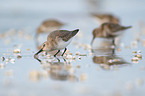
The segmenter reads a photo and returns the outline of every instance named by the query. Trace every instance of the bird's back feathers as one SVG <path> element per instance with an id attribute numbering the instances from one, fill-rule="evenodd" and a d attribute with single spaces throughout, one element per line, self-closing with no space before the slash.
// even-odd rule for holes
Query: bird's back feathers
<path id="1" fill-rule="evenodd" d="M 79 29 L 77 29 L 73 31 L 61 30 L 57 30 L 52 32 L 48 35 L 47 39 L 50 38 L 56 38 L 58 35 L 58 38 L 60 38 L 66 42 L 72 37 L 76 35 L 78 33 Z"/>

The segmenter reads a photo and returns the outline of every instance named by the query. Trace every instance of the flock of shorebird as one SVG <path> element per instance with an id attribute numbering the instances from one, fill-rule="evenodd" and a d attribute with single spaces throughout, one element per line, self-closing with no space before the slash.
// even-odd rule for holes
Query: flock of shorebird
<path id="1" fill-rule="evenodd" d="M 71 41 L 74 36 L 78 33 L 79 29 L 71 30 L 73 31 L 63 30 L 57 30 L 64 25 L 64 24 L 56 20 L 47 20 L 43 22 L 42 23 L 38 28 L 37 31 L 37 35 L 41 33 L 45 33 L 52 32 L 48 35 L 47 40 L 47 41 L 43 43 L 40 49 L 34 56 L 34 58 L 38 58 L 38 54 L 42 52 L 43 51 L 48 52 L 56 50 L 58 50 L 54 57 L 61 51 L 59 50 L 65 49 L 61 56 L 63 56 L 67 49 L 68 48 L 66 48 Z M 95 28 L 92 33 L 93 33 L 93 38 L 91 44 L 93 44 L 94 39 L 97 38 L 108 38 L 112 39 L 112 44 L 115 45 L 115 38 L 119 36 L 123 33 L 122 31 L 127 29 L 132 27 L 130 26 L 121 26 L 120 23 L 119 19 L 117 17 L 110 14 L 93 14 L 94 17 L 97 17 L 98 21 L 100 21 L 101 24 L 100 24 L 99 28 Z"/>

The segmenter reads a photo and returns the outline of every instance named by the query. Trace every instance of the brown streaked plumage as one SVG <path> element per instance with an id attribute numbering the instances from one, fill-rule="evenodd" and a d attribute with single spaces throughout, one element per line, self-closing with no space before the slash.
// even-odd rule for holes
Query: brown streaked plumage
<path id="1" fill-rule="evenodd" d="M 51 20 L 46 20 L 43 22 L 42 23 L 38 28 L 37 30 L 37 34 L 44 33 L 51 32 L 55 30 L 57 30 L 64 25 L 64 24 L 56 20 L 50 19 Z"/>
<path id="2" fill-rule="evenodd" d="M 56 50 L 58 50 L 58 52 L 53 56 L 55 57 L 60 51 L 60 50 L 65 48 L 65 49 L 62 55 L 62 57 L 67 49 L 66 46 L 70 43 L 73 37 L 78 33 L 79 29 L 77 29 L 72 31 L 62 30 L 57 30 L 50 33 L 47 38 L 47 41 L 42 44 L 41 49 L 34 55 L 35 59 L 36 57 L 40 52 L 44 51 L 48 52 Z"/>
<path id="3" fill-rule="evenodd" d="M 109 22 L 119 24 L 120 21 L 118 20 L 120 19 L 115 16 L 110 14 L 93 14 L 93 16 L 97 18 L 101 23 L 101 24 L 104 23 Z"/>
<path id="4" fill-rule="evenodd" d="M 91 44 L 92 44 L 94 39 L 98 37 L 103 38 L 112 38 L 113 40 L 113 45 L 114 43 L 114 38 L 120 35 L 121 34 L 123 33 L 119 31 L 121 31 L 125 30 L 129 28 L 131 28 L 131 26 L 127 26 L 127 27 L 119 25 L 120 24 L 110 23 L 103 23 L 102 26 L 101 24 L 99 28 L 95 28 L 93 31 L 93 38 Z"/>

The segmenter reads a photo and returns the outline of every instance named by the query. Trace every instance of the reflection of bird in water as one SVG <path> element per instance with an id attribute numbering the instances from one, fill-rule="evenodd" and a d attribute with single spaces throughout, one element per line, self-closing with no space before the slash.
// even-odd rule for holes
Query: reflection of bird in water
<path id="1" fill-rule="evenodd" d="M 95 56 L 92 58 L 94 63 L 101 65 L 99 66 L 102 67 L 104 69 L 110 69 L 112 65 L 113 66 L 119 66 L 128 64 L 130 63 L 126 62 L 123 58 L 116 56 L 114 50 L 115 52 L 115 49 L 111 49 L 109 50 L 113 52 L 109 54 L 105 54 L 104 56 L 104 53 L 100 54 L 98 55 L 100 56 Z"/>
<path id="2" fill-rule="evenodd" d="M 110 14 L 93 14 L 94 18 L 95 16 L 96 18 L 100 23 L 100 24 L 108 22 L 113 23 L 119 24 L 120 21 L 119 20 L 117 17 Z"/>
<path id="3" fill-rule="evenodd" d="M 93 38 L 91 44 L 92 44 L 95 38 L 104 38 L 110 40 L 111 40 L 113 46 L 114 44 L 115 46 L 115 40 L 114 39 L 119 36 L 123 33 L 122 31 L 127 29 L 130 28 L 131 28 L 131 26 L 127 26 L 127 27 L 119 25 L 120 24 L 111 23 L 107 22 L 109 23 L 103 23 L 102 26 L 101 24 L 99 28 L 95 28 L 93 31 Z"/>
<path id="4" fill-rule="evenodd" d="M 46 20 L 43 22 L 42 23 L 38 28 L 37 31 L 37 35 L 41 33 L 46 33 L 51 32 L 55 30 L 57 30 L 64 25 L 64 24 L 56 20 L 50 19 L 48 20 Z"/>
<path id="5" fill-rule="evenodd" d="M 105 55 L 109 56 L 107 55 L 112 56 L 115 54 L 115 48 L 101 48 L 99 49 L 98 48 L 90 50 L 94 53 L 92 54 L 96 54 L 100 56 L 107 56 Z"/>
<path id="6" fill-rule="evenodd" d="M 67 49 L 66 46 L 68 46 L 68 45 L 71 41 L 74 36 L 78 33 L 79 29 L 77 29 L 72 31 L 62 30 L 57 30 L 50 33 L 47 38 L 47 41 L 42 44 L 41 48 L 34 56 L 34 58 L 37 58 L 37 55 L 43 51 L 48 52 L 54 51 L 57 50 L 59 51 L 53 56 L 56 57 L 56 56 L 60 51 L 61 49 L 65 49 L 61 56 L 63 56 Z"/>
<path id="7" fill-rule="evenodd" d="M 57 63 L 59 62 L 53 62 L 55 63 L 51 64 L 49 72 L 51 78 L 57 80 L 66 80 L 75 81 L 78 79 L 73 75 L 75 74 L 70 74 L 69 69 L 67 69 L 67 66 L 70 66 L 61 62 Z"/>
<path id="8" fill-rule="evenodd" d="M 70 65 L 63 62 L 49 62 L 48 59 L 42 59 L 44 60 L 42 61 L 46 63 L 41 63 L 43 66 L 42 65 L 43 70 L 47 71 L 49 76 L 51 76 L 49 77 L 55 80 L 59 80 L 63 81 L 67 80 L 72 81 L 76 81 L 79 79 L 74 75 L 75 74 L 71 72 L 71 68 Z"/>
<path id="9" fill-rule="evenodd" d="M 99 64 L 100 67 L 104 69 L 109 70 L 113 67 L 117 67 L 123 65 L 128 65 L 129 63 L 124 60 L 124 59 L 120 57 L 115 55 L 115 49 L 102 49 L 104 50 L 98 49 L 94 49 L 92 50 L 94 54 L 98 54 L 94 56 L 93 57 L 92 59 L 94 63 Z"/>
<path id="10" fill-rule="evenodd" d="M 95 56 L 92 58 L 94 63 L 99 64 L 100 67 L 104 69 L 110 70 L 113 66 L 118 67 L 122 65 L 127 65 L 130 63 L 123 61 L 125 60 L 121 58 L 114 55 L 115 56 Z"/>

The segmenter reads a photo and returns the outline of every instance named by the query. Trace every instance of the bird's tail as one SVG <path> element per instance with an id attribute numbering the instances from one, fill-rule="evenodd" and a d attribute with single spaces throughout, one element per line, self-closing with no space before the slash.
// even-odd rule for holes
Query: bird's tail
<path id="1" fill-rule="evenodd" d="M 74 36 L 78 33 L 79 29 L 75 29 L 77 30 L 73 30 L 72 35 Z"/>

